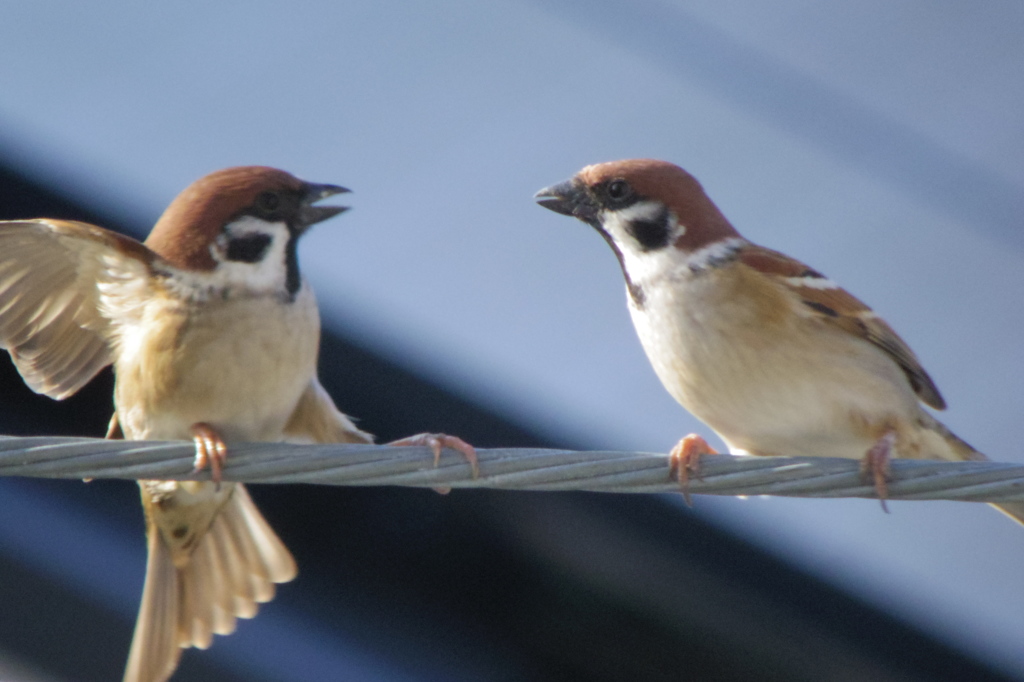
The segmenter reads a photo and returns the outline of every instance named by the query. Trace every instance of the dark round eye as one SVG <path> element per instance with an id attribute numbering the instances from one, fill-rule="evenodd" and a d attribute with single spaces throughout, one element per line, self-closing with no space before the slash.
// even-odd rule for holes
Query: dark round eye
<path id="1" fill-rule="evenodd" d="M 259 208 L 265 211 L 270 212 L 274 211 L 280 206 L 280 198 L 278 194 L 272 191 L 264 191 L 257 196 L 256 203 Z"/>
<path id="2" fill-rule="evenodd" d="M 618 179 L 610 182 L 607 187 L 607 195 L 612 202 L 618 203 L 630 198 L 633 192 L 631 186 L 624 180 Z"/>

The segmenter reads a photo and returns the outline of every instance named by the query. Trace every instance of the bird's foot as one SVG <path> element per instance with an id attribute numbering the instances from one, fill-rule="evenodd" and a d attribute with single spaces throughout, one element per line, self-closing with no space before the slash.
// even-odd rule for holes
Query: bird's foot
<path id="1" fill-rule="evenodd" d="M 192 424 L 190 429 L 195 447 L 195 461 L 193 473 L 198 473 L 209 467 L 211 474 L 211 478 L 220 490 L 222 472 L 227 456 L 227 447 L 220 435 L 211 425 L 203 422 Z"/>
<path id="2" fill-rule="evenodd" d="M 888 430 L 879 439 L 866 453 L 861 462 L 861 473 L 870 480 L 873 484 L 883 510 L 888 513 L 886 502 L 888 495 L 888 480 L 890 472 L 890 463 L 891 453 L 896 440 L 896 435 L 894 431 Z"/>
<path id="3" fill-rule="evenodd" d="M 688 506 L 692 506 L 692 502 L 689 492 L 689 483 L 691 476 L 700 478 L 700 459 L 702 455 L 719 454 L 699 434 L 689 434 L 680 440 L 672 449 L 669 456 L 670 476 L 678 481 L 681 491 Z"/>
<path id="4" fill-rule="evenodd" d="M 477 455 L 474 447 L 468 443 L 457 437 L 438 433 L 422 433 L 387 443 L 392 446 L 428 446 L 433 453 L 435 469 L 438 467 L 443 448 L 447 447 L 460 453 L 471 467 L 473 479 L 479 478 L 479 467 Z M 447 487 L 433 489 L 440 494 L 447 494 L 451 489 Z"/>

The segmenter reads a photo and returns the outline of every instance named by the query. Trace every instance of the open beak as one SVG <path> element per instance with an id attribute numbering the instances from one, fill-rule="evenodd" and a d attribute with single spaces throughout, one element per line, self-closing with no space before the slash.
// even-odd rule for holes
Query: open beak
<path id="1" fill-rule="evenodd" d="M 348 210 L 348 206 L 316 206 L 315 203 L 328 197 L 350 192 L 350 190 L 340 186 L 325 184 L 304 183 L 304 193 L 298 213 L 298 219 L 299 227 L 304 231 L 314 224 L 324 221 Z"/>

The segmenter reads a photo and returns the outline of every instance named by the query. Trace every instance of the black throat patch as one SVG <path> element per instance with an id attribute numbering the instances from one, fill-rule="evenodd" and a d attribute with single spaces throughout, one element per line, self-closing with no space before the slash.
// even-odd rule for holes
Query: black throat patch
<path id="1" fill-rule="evenodd" d="M 286 272 L 285 285 L 290 301 L 294 301 L 295 297 L 301 286 L 301 276 L 298 263 L 297 250 L 298 236 L 294 231 L 290 230 L 289 238 L 285 251 L 285 258 Z"/>

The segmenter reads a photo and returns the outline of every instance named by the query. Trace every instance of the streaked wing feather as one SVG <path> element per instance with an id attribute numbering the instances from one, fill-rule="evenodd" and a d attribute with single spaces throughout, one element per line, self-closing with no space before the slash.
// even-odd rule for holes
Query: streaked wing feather
<path id="1" fill-rule="evenodd" d="M 919 399 L 933 408 L 944 409 L 946 404 L 934 383 L 910 348 L 885 321 L 880 318 L 864 303 L 839 286 L 828 286 L 824 276 L 800 262 L 785 255 L 756 245 L 751 245 L 738 254 L 738 260 L 745 265 L 774 279 L 791 291 L 805 306 L 809 314 L 848 333 L 868 341 L 888 354 L 901 368 Z"/>
<path id="2" fill-rule="evenodd" d="M 94 335 L 77 333 L 77 327 L 71 320 L 65 320 L 66 324 L 59 327 L 50 324 L 46 334 L 41 334 L 34 339 L 32 345 L 40 345 L 39 351 L 31 347 L 19 347 L 12 355 L 28 381 L 39 383 L 44 382 L 50 387 L 49 394 L 59 399 L 70 396 L 80 388 L 82 377 L 92 377 L 108 363 L 106 342 Z"/>

